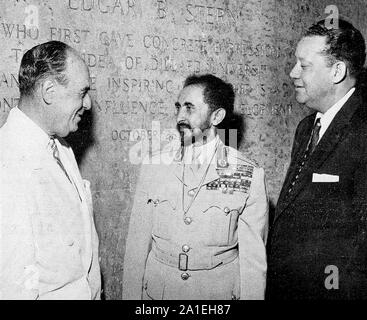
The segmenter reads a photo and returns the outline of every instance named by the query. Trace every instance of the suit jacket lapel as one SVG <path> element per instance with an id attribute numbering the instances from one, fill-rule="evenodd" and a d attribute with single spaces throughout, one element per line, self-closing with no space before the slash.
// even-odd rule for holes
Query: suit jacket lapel
<path id="1" fill-rule="evenodd" d="M 299 143 L 296 141 L 294 142 L 299 144 L 294 146 L 296 147 L 293 153 L 293 157 L 290 164 L 279 198 L 277 208 L 275 215 L 275 220 L 279 214 L 290 204 L 294 197 L 297 193 L 293 189 L 292 195 L 288 197 L 288 191 L 290 188 L 293 180 L 297 173 L 296 171 L 298 165 L 301 161 L 301 157 L 303 157 L 312 132 L 313 125 L 316 114 L 314 116 L 309 118 L 302 131 L 298 134 L 302 137 Z M 301 180 L 303 175 L 305 174 L 305 170 L 302 170 L 299 179 Z"/>
<path id="2" fill-rule="evenodd" d="M 324 161 L 328 158 L 340 141 L 344 140 L 343 139 L 349 131 L 350 127 L 350 121 L 356 110 L 360 104 L 359 95 L 354 94 L 346 103 L 339 112 L 338 112 L 320 141 L 319 142 L 310 158 L 310 168 L 316 169 L 322 165 Z"/>
<path id="3" fill-rule="evenodd" d="M 89 270 L 92 260 L 92 249 L 91 245 L 92 241 L 92 221 L 91 217 L 94 213 L 89 211 L 88 200 L 87 201 L 86 191 L 83 180 L 79 172 L 79 168 L 71 151 L 66 147 L 59 140 L 57 141 L 58 145 L 59 151 L 62 150 L 62 153 L 60 153 L 60 157 L 63 156 L 63 164 L 68 173 L 73 181 L 74 185 L 70 184 L 73 190 L 74 197 L 78 192 L 81 199 L 80 205 L 84 227 L 85 245 L 85 253 L 83 257 L 83 260 L 86 270 Z"/>
<path id="4" fill-rule="evenodd" d="M 304 188 L 308 182 L 308 179 L 313 172 L 323 164 L 332 153 L 335 148 L 344 138 L 349 131 L 350 127 L 350 121 L 356 110 L 361 105 L 361 99 L 359 94 L 355 92 L 336 115 L 316 147 L 314 151 L 307 161 L 293 189 L 288 197 L 286 197 L 295 173 L 299 159 L 303 154 L 304 152 L 311 134 L 313 122 L 311 120 L 311 131 L 308 126 L 305 132 L 305 138 L 301 144 L 301 148 L 296 160 L 293 162 L 281 193 L 279 206 L 276 211 L 275 219 L 292 203 L 297 196 Z M 314 116 L 310 119 L 314 120 Z"/>

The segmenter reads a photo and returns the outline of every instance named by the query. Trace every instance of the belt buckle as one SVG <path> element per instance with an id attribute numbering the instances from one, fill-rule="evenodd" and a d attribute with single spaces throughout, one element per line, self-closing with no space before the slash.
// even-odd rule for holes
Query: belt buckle
<path id="1" fill-rule="evenodd" d="M 181 253 L 179 254 L 178 269 L 182 271 L 186 271 L 188 268 L 188 255 L 185 253 Z"/>

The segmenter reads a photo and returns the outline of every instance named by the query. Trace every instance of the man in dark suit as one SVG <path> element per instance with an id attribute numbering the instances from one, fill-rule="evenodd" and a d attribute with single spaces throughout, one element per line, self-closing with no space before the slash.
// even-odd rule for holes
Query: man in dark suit
<path id="1" fill-rule="evenodd" d="M 324 20 L 310 27 L 298 44 L 295 54 L 297 61 L 290 74 L 294 82 L 297 102 L 305 104 L 315 112 L 301 121 L 296 130 L 289 169 L 280 195 L 271 226 L 268 244 L 268 273 L 266 299 L 344 299 L 367 298 L 367 248 L 366 241 L 367 193 L 367 109 L 362 100 L 357 78 L 365 62 L 365 43 L 362 34 L 349 23 L 340 19 L 336 25 L 327 26 Z"/>

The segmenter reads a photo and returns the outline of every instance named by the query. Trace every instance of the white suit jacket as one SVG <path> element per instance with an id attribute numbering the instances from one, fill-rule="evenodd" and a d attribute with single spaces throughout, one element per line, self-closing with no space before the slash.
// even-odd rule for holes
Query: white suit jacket
<path id="1" fill-rule="evenodd" d="M 56 140 L 62 163 L 75 185 L 70 182 L 53 157 L 48 145 L 50 140 L 47 134 L 17 108 L 13 108 L 10 112 L 6 123 L 0 130 L 0 299 L 98 299 L 100 295 L 100 271 L 98 257 L 98 239 L 93 220 L 92 200 L 88 181 L 82 179 L 72 150 L 65 142 Z"/>

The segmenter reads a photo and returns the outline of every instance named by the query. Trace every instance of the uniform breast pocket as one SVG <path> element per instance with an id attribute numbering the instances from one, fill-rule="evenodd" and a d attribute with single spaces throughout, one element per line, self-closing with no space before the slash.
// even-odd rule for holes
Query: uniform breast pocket
<path id="1" fill-rule="evenodd" d="M 172 203 L 172 202 L 166 199 L 161 200 L 157 199 L 152 199 L 151 204 L 153 207 L 153 227 L 152 231 L 154 235 L 160 238 L 167 239 L 171 238 L 174 218 L 175 208 Z"/>
<path id="2" fill-rule="evenodd" d="M 237 224 L 239 215 L 239 210 L 232 204 L 218 203 L 218 204 L 210 206 L 203 210 L 202 216 L 204 221 L 203 222 L 204 227 L 203 228 L 205 235 L 207 245 L 229 245 L 233 243 L 234 239 L 234 235 L 237 228 Z"/>

